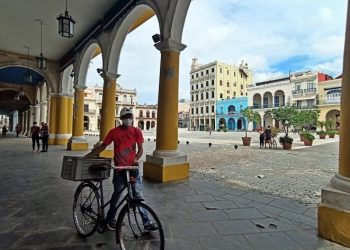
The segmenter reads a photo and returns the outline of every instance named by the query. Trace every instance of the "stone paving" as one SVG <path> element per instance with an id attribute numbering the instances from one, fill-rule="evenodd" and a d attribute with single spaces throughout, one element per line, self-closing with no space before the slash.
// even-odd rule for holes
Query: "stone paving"
<path id="1" fill-rule="evenodd" d="M 317 186 L 321 184 L 336 171 L 337 143 L 331 143 L 302 150 L 298 149 L 290 151 L 257 149 L 254 144 L 248 148 L 239 146 L 235 151 L 232 146 L 240 141 L 231 140 L 214 134 L 210 137 L 213 144 L 210 148 L 205 141 L 207 135 L 180 133 L 180 140 L 186 139 L 191 140 L 189 146 L 180 141 L 179 150 L 188 153 L 191 166 L 191 176 L 189 180 L 165 184 L 153 183 L 146 180 L 144 184 L 145 201 L 151 205 L 160 217 L 165 230 L 166 242 L 166 249 L 277 249 L 348 249 L 341 246 L 321 239 L 317 237 L 316 200 L 289 199 L 282 196 L 290 196 L 281 192 L 272 192 L 274 186 L 281 185 L 282 181 L 274 181 L 288 169 L 300 164 L 297 159 L 305 158 L 305 163 L 296 172 L 303 168 L 318 168 L 328 174 Z M 63 146 L 49 146 L 49 153 L 32 153 L 29 138 L 16 138 L 9 134 L 8 138 L 0 138 L 1 157 L 0 166 L 1 171 L 0 194 L 0 249 L 116 249 L 113 233 L 96 234 L 86 239 L 79 238 L 74 228 L 72 218 L 72 208 L 73 196 L 78 183 L 60 179 L 62 159 L 63 155 L 82 155 L 87 152 L 74 152 L 66 151 Z M 330 150 L 333 160 L 319 167 L 309 160 L 325 155 Z M 145 149 L 149 154 L 154 148 L 152 133 L 145 133 Z M 267 155 L 281 162 L 275 169 Z M 241 178 L 250 173 L 251 177 L 240 183 L 224 180 L 245 180 Z M 107 196 L 111 191 L 111 183 L 106 180 Z M 256 171 L 260 165 L 273 170 Z M 275 174 L 274 170 L 281 168 L 287 161 L 291 162 Z M 259 174 L 263 174 L 264 178 L 257 178 Z M 88 138 L 92 143 L 95 137 Z M 200 166 L 205 165 L 204 172 Z M 305 188 L 302 186 L 294 190 Z"/>

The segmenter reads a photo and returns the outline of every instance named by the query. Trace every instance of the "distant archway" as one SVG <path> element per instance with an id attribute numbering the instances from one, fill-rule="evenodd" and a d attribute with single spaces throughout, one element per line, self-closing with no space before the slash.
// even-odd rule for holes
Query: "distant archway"
<path id="1" fill-rule="evenodd" d="M 228 130 L 235 130 L 236 128 L 235 122 L 234 118 L 229 118 L 227 122 L 227 126 Z"/>

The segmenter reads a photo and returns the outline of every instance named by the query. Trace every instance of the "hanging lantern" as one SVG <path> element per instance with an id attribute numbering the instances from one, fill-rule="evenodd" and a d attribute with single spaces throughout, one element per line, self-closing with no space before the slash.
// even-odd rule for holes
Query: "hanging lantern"
<path id="1" fill-rule="evenodd" d="M 27 69 L 25 73 L 24 74 L 24 82 L 27 83 L 32 83 L 32 76 L 29 69 L 29 49 L 31 49 L 27 46 L 23 46 L 26 48 L 27 48 Z"/>
<path id="2" fill-rule="evenodd" d="M 59 34 L 63 37 L 65 37 L 70 38 L 74 36 L 74 24 L 76 23 L 74 19 L 68 14 L 67 7 L 67 0 L 66 1 L 66 7 L 65 14 L 59 14 L 61 15 L 57 17 L 58 23 L 58 34 Z"/>
<path id="3" fill-rule="evenodd" d="M 42 31 L 43 21 L 40 19 L 36 19 L 34 20 L 40 22 L 41 26 L 41 45 L 40 56 L 38 57 L 36 57 L 37 63 L 37 67 L 40 69 L 46 69 L 47 64 L 46 60 L 43 56 L 42 49 Z"/>

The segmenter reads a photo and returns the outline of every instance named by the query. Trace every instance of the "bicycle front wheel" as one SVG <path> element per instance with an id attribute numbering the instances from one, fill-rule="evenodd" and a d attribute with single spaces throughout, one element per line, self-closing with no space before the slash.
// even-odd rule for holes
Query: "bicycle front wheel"
<path id="1" fill-rule="evenodd" d="M 160 221 L 158 217 L 152 209 L 147 205 L 140 202 L 136 202 L 131 204 L 126 204 L 121 210 L 117 220 L 116 237 L 117 244 L 119 245 L 122 250 L 131 249 L 135 249 L 164 250 L 164 234 L 162 226 Z"/>
<path id="2" fill-rule="evenodd" d="M 82 237 L 86 237 L 92 235 L 96 230 L 98 225 L 99 213 L 100 209 L 99 196 L 98 190 L 94 184 L 90 182 L 82 182 L 78 187 L 74 197 L 73 210 L 73 218 L 75 226 L 78 232 Z"/>

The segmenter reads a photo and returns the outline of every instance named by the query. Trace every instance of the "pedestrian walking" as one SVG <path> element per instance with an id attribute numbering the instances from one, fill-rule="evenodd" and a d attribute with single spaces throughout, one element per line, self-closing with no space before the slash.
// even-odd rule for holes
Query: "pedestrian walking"
<path id="1" fill-rule="evenodd" d="M 33 125 L 30 130 L 30 136 L 32 139 L 32 148 L 34 153 L 35 151 L 35 143 L 37 146 L 37 151 L 38 153 L 40 148 L 39 135 L 40 128 L 41 127 L 37 126 L 37 122 L 33 122 Z"/>
<path id="2" fill-rule="evenodd" d="M 260 147 L 260 148 L 264 148 L 265 138 L 265 131 L 264 127 L 260 127 L 258 130 L 259 135 Z"/>
<path id="3" fill-rule="evenodd" d="M 21 134 L 22 129 L 20 125 L 18 124 L 17 123 L 15 129 L 16 132 L 16 136 L 19 137 L 20 132 Z"/>
<path id="4" fill-rule="evenodd" d="M 2 133 L 3 137 L 5 137 L 7 132 L 8 132 L 6 125 L 5 124 L 2 128 Z"/>
<path id="5" fill-rule="evenodd" d="M 272 148 L 271 140 L 272 130 L 271 132 L 271 128 L 269 125 L 266 130 L 265 128 L 265 148 L 268 148 L 266 147 L 268 143 L 270 149 L 271 148 Z"/>

